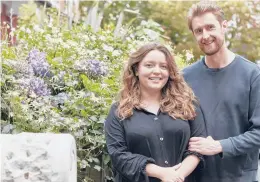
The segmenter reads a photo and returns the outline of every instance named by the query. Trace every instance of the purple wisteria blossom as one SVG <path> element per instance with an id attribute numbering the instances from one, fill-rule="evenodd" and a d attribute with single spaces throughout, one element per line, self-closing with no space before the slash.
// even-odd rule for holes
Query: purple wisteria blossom
<path id="1" fill-rule="evenodd" d="M 32 78 L 31 78 L 29 87 L 29 91 L 34 93 L 38 96 L 45 96 L 50 95 L 50 90 L 48 89 L 46 84 L 45 84 L 43 79 L 36 77 Z"/>
<path id="2" fill-rule="evenodd" d="M 36 49 L 32 49 L 29 53 L 28 60 L 29 64 L 33 69 L 35 75 L 38 76 L 44 77 L 45 76 L 50 76 L 50 66 L 46 60 L 46 54 L 44 52 L 40 52 L 40 51 Z"/>
<path id="3" fill-rule="evenodd" d="M 107 75 L 108 71 L 107 67 L 106 66 L 103 62 L 96 60 L 84 60 L 76 62 L 74 66 L 76 70 L 83 72 L 87 74 L 92 77 L 98 77 Z"/>
<path id="4" fill-rule="evenodd" d="M 96 77 L 101 76 L 105 76 L 107 73 L 107 69 L 103 63 L 97 60 L 88 60 L 87 63 L 87 72 L 92 76 Z"/>

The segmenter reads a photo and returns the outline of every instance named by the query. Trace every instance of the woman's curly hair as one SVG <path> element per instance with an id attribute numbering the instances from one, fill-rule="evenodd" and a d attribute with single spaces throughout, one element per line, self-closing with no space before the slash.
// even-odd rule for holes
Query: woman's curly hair
<path id="1" fill-rule="evenodd" d="M 168 49 L 164 46 L 160 44 L 156 43 L 150 43 L 141 47 L 135 52 L 130 55 L 128 62 L 123 73 L 122 85 L 123 85 L 121 90 L 119 93 L 117 112 L 117 116 L 122 120 L 127 118 L 133 115 L 133 109 L 141 109 L 141 93 L 138 76 L 136 76 L 136 72 L 138 65 L 150 51 L 155 50 L 161 51 L 165 56 L 168 63 L 169 78 L 166 84 L 162 90 L 162 95 L 160 103 L 160 108 L 161 112 L 167 113 L 174 119 L 192 120 L 196 115 L 194 103 L 196 103 L 196 99 L 194 94 L 190 87 L 186 83 L 182 75 L 179 71 L 172 55 Z"/>

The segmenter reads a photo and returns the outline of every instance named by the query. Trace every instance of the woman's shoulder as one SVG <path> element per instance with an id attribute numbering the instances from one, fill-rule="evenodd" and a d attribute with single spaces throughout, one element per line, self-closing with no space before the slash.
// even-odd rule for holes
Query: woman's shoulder
<path id="1" fill-rule="evenodd" d="M 118 107 L 119 103 L 120 102 L 116 101 L 112 103 L 110 109 L 111 110 L 116 110 Z"/>
<path id="2" fill-rule="evenodd" d="M 117 114 L 117 109 L 119 105 L 119 102 L 117 101 L 112 103 L 108 114 L 107 119 L 109 118 L 112 119 L 112 118 L 118 120 L 120 120 Z"/>

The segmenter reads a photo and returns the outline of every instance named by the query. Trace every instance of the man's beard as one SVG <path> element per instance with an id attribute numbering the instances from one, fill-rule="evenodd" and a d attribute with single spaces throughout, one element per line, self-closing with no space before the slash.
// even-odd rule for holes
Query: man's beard
<path id="1" fill-rule="evenodd" d="M 201 47 L 201 49 L 204 53 L 205 54 L 208 56 L 211 56 L 217 53 L 221 49 L 224 44 L 224 40 L 221 40 L 221 43 L 220 41 L 216 41 L 216 38 L 213 43 L 215 44 L 215 46 L 213 50 L 206 51 L 208 50 L 204 49 L 204 47 Z"/>

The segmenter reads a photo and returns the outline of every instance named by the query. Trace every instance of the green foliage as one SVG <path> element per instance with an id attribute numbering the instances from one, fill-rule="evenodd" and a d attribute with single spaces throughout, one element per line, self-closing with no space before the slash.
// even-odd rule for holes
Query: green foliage
<path id="1" fill-rule="evenodd" d="M 47 18 L 39 22 L 35 19 L 36 15 L 31 13 L 35 6 L 24 5 L 23 12 L 29 11 L 20 18 L 20 27 L 14 32 L 18 40 L 18 45 L 10 48 L 6 42 L 2 42 L 2 55 L 1 104 L 2 102 L 1 113 L 2 117 L 1 124 L 1 131 L 7 133 L 34 132 L 70 133 L 75 137 L 77 145 L 78 167 L 78 181 L 91 181 L 90 177 L 87 173 L 87 169 L 92 168 L 98 171 L 103 171 L 107 179 L 111 179 L 110 159 L 106 152 L 103 125 L 105 119 L 111 104 L 114 101 L 120 86 L 121 71 L 128 56 L 136 47 L 155 39 L 146 32 L 158 33 L 158 39 L 162 31 L 159 25 L 151 21 L 144 22 L 136 27 L 126 30 L 127 34 L 123 37 L 115 38 L 111 30 L 105 29 L 95 32 L 88 26 L 81 24 L 74 25 L 71 29 L 67 29 L 65 19 L 61 21 L 57 11 L 52 9 L 43 10 Z M 176 54 L 176 61 L 182 69 L 187 63 L 184 59 L 192 57 L 187 51 L 185 55 Z"/>
<path id="2" fill-rule="evenodd" d="M 226 18 L 229 22 L 229 27 L 226 38 L 229 48 L 235 52 L 243 56 L 252 61 L 254 61 L 260 58 L 259 46 L 260 42 L 260 36 L 259 31 L 260 25 L 259 18 L 260 8 L 260 4 L 256 1 L 220 1 L 219 4 L 223 9 Z M 193 61 L 196 61 L 203 54 L 200 50 L 195 41 L 192 34 L 188 28 L 187 21 L 187 13 L 190 7 L 197 2 L 185 1 L 169 1 L 165 2 L 159 1 L 152 1 L 145 8 L 141 9 L 140 13 L 144 15 L 146 19 L 150 18 L 159 23 L 165 30 L 165 35 L 171 38 L 171 40 L 176 47 L 176 52 L 181 52 L 186 49 L 191 49 L 194 55 Z"/>
<path id="3" fill-rule="evenodd" d="M 192 33 L 188 30 L 186 16 L 188 10 L 194 2 L 165 1 L 121 1 L 106 2 L 100 1 L 80 1 L 80 8 L 82 20 L 68 30 L 68 18 L 55 9 L 49 9 L 41 6 L 36 12 L 36 5 L 31 2 L 22 6 L 19 21 L 20 28 L 14 32 L 19 42 L 16 47 L 9 47 L 7 42 L 3 41 L 2 45 L 1 106 L 1 131 L 6 133 L 37 132 L 71 133 L 75 138 L 77 143 L 78 169 L 79 181 L 92 181 L 88 169 L 104 172 L 106 179 L 111 179 L 110 159 L 106 152 L 103 125 L 105 119 L 111 104 L 115 99 L 120 86 L 121 71 L 128 56 L 138 46 L 151 41 L 159 41 L 167 44 L 170 48 L 174 46 L 175 60 L 180 69 L 195 61 L 202 55 L 193 37 Z M 227 20 L 231 20 L 227 35 L 227 41 L 229 48 L 251 60 L 260 59 L 260 34 L 258 33 L 259 25 L 255 17 L 259 14 L 259 5 L 253 1 L 243 2 L 225 1 L 219 2 L 225 11 Z M 103 14 L 101 29 L 97 32 L 84 24 L 91 7 L 96 5 L 99 7 L 97 14 Z M 118 36 L 113 36 L 119 15 L 124 10 L 124 20 Z M 36 63 L 33 67 L 37 70 L 32 69 L 32 62 Z"/>

